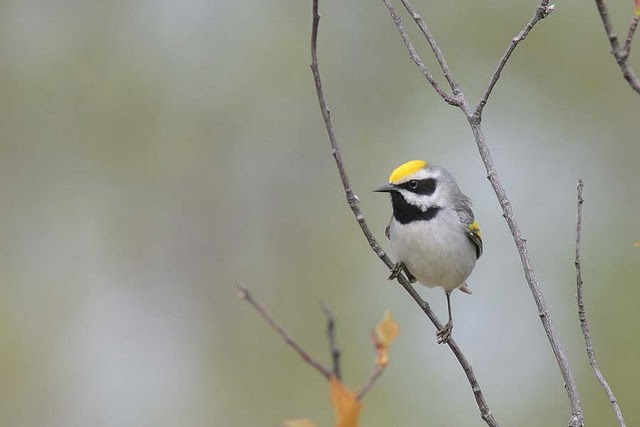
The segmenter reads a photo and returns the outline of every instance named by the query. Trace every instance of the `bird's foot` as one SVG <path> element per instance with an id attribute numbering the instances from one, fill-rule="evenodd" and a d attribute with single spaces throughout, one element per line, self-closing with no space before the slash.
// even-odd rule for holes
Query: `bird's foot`
<path id="1" fill-rule="evenodd" d="M 391 272 L 388 278 L 389 281 L 395 280 L 401 273 L 405 268 L 404 263 L 400 262 L 397 262 L 391 270 Z"/>
<path id="2" fill-rule="evenodd" d="M 403 262 L 397 262 L 392 269 L 388 279 L 390 281 L 397 279 L 398 276 L 404 271 L 405 274 L 410 283 L 414 283 L 416 282 L 416 278 L 410 273 L 406 267 Z"/>
<path id="3" fill-rule="evenodd" d="M 449 340 L 451 336 L 453 327 L 453 323 L 450 321 L 443 326 L 443 328 L 438 331 L 437 331 L 436 335 L 438 344 L 446 344 Z"/>

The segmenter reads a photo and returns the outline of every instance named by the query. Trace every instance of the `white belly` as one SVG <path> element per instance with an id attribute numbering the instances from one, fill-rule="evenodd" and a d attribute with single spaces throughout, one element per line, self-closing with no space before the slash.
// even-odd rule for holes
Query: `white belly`
<path id="1" fill-rule="evenodd" d="M 418 221 L 403 225 L 392 219 L 390 231 L 391 249 L 397 261 L 402 261 L 411 274 L 422 284 L 430 288 L 441 287 L 450 291 L 463 285 L 475 266 L 476 258 L 475 247 L 466 235 L 466 230 L 454 210 L 442 209 L 435 218 L 429 221 Z"/>

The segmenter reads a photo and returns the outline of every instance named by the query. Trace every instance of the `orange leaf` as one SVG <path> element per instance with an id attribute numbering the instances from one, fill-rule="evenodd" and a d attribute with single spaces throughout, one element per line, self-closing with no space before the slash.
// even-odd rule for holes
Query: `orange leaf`
<path id="1" fill-rule="evenodd" d="M 636 247 L 640 247 L 640 241 L 638 241 L 634 243 L 633 246 Z M 640 0 L 638 0 L 639 1 L 640 3 Z"/>
<path id="2" fill-rule="evenodd" d="M 373 339 L 378 353 L 377 366 L 385 366 L 389 362 L 388 353 L 388 349 L 390 345 L 397 336 L 399 331 L 399 325 L 393 321 L 390 311 L 387 310 L 383 318 L 377 326 L 373 334 Z"/>
<path id="3" fill-rule="evenodd" d="M 635 0 L 635 6 L 634 11 L 636 16 L 640 16 L 640 0 Z"/>
<path id="4" fill-rule="evenodd" d="M 315 424 L 311 421 L 307 419 L 293 419 L 289 420 L 284 420 L 282 424 L 286 427 L 315 427 Z"/>
<path id="5" fill-rule="evenodd" d="M 359 412 L 361 408 L 361 404 L 357 399 L 356 394 L 344 386 L 336 377 L 332 376 L 331 379 L 331 398 L 335 416 L 336 418 L 336 427 L 358 427 L 358 422 Z"/>
<path id="6" fill-rule="evenodd" d="M 397 336 L 399 331 L 399 325 L 392 320 L 391 314 L 388 309 L 385 313 L 384 317 L 376 327 L 376 334 L 379 339 L 385 346 L 389 346 L 392 342 Z"/>

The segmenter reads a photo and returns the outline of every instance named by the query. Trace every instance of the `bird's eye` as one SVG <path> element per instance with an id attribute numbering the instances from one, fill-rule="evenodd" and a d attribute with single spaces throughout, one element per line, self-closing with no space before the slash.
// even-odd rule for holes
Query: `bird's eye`
<path id="1" fill-rule="evenodd" d="M 418 183 L 417 180 L 410 180 L 408 183 L 409 187 L 413 189 L 416 189 L 418 187 Z"/>

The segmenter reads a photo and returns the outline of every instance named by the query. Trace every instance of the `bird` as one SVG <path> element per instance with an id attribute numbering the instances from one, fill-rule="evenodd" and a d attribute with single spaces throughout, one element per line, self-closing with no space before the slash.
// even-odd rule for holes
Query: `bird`
<path id="1" fill-rule="evenodd" d="M 397 261 L 390 272 L 389 280 L 395 280 L 403 271 L 411 283 L 417 282 L 430 288 L 439 287 L 443 288 L 447 298 L 448 321 L 436 334 L 438 343 L 444 344 L 449 341 L 453 328 L 453 322 L 451 306 L 451 293 L 456 289 L 471 295 L 467 281 L 483 251 L 483 242 L 481 232 L 473 212 L 470 198 L 462 193 L 453 175 L 443 167 L 431 164 L 421 160 L 412 160 L 397 167 L 390 175 L 387 184 L 381 186 L 373 191 L 389 193 L 391 197 L 392 215 L 384 233 L 390 242 L 391 251 Z"/>

